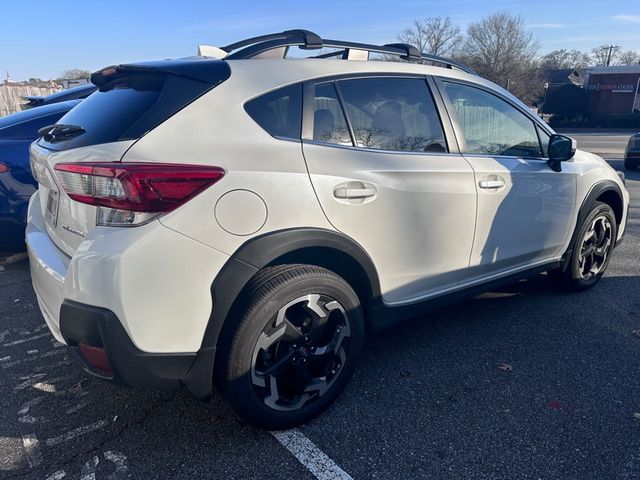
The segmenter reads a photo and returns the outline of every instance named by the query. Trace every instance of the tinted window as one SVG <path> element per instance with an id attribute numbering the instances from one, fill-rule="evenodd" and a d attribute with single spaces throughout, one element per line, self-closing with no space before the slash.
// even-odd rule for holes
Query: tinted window
<path id="1" fill-rule="evenodd" d="M 452 103 L 466 143 L 465 153 L 530 157 L 541 157 L 540 143 L 533 121 L 509 103 L 486 91 L 466 85 L 444 82 L 444 87 Z"/>
<path id="2" fill-rule="evenodd" d="M 139 138 L 213 87 L 213 84 L 177 76 L 153 72 L 142 74 L 129 74 L 108 83 L 91 95 L 56 123 L 82 127 L 85 133 L 58 141 L 51 142 L 39 141 L 48 148 L 59 150 Z"/>
<path id="3" fill-rule="evenodd" d="M 302 84 L 297 84 L 274 91 L 252 100 L 245 105 L 245 109 L 250 116 L 265 130 L 273 136 L 299 140 L 301 133 L 301 125 L 302 107 L 301 103 L 302 95 Z"/>
<path id="4" fill-rule="evenodd" d="M 369 78 L 342 81 L 338 83 L 344 102 L 344 107 L 354 132 L 357 146 L 377 149 L 431 152 L 446 152 L 446 144 L 441 124 L 433 100 L 423 79 L 390 78 Z"/>
<path id="5" fill-rule="evenodd" d="M 315 86 L 314 111 L 314 119 L 313 140 L 327 143 L 343 145 L 353 145 L 351 139 L 340 103 L 336 94 L 335 88 L 332 83 L 326 83 Z"/>

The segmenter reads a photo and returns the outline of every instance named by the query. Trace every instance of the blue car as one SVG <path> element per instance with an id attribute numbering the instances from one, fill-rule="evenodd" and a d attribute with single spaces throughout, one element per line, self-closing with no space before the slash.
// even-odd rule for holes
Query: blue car
<path id="1" fill-rule="evenodd" d="M 96 91 L 98 87 L 90 83 L 89 83 L 51 94 L 45 97 L 37 96 L 32 96 L 22 97 L 27 102 L 21 106 L 23 110 L 45 105 L 72 100 L 83 99 L 87 97 Z"/>
<path id="2" fill-rule="evenodd" d="M 29 163 L 29 145 L 38 138 L 38 130 L 46 126 L 54 124 L 65 114 L 81 101 L 73 100 L 34 108 L 0 118 L 0 250 L 24 250 L 24 235 L 28 202 L 30 197 L 38 185 L 32 176 Z"/>

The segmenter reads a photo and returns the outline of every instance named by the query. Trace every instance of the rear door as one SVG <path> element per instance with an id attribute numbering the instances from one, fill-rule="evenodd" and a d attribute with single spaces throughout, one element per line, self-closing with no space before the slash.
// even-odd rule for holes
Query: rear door
<path id="1" fill-rule="evenodd" d="M 475 224 L 476 196 L 473 171 L 469 164 L 446 139 L 436 104 L 440 99 L 433 97 L 424 77 L 390 77 L 350 78 L 305 85 L 303 149 L 313 186 L 326 216 L 335 228 L 359 242 L 371 257 L 378 270 L 384 299 L 388 303 L 403 303 L 455 285 L 467 274 Z"/>
<path id="2" fill-rule="evenodd" d="M 454 122 L 461 151 L 476 172 L 478 199 L 478 211 L 476 232 L 471 259 L 470 272 L 472 277 L 480 277 L 545 262 L 558 256 L 570 233 L 576 198 L 576 171 L 572 162 L 563 162 L 561 172 L 553 172 L 546 162 L 549 134 L 528 115 L 505 97 L 479 86 L 442 79 L 438 82 Z"/>

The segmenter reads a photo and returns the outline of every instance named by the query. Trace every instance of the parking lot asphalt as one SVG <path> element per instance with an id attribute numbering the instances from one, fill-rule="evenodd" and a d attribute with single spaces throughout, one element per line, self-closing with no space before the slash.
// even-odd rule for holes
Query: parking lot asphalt
<path id="1" fill-rule="evenodd" d="M 632 196 L 627 238 L 615 251 L 606 275 L 595 288 L 580 294 L 559 293 L 544 275 L 454 305 L 389 330 L 370 339 L 361 364 L 346 391 L 328 411 L 298 431 L 339 468 L 313 463 L 314 452 L 301 452 L 304 465 L 271 434 L 240 424 L 219 397 L 205 404 L 180 391 L 154 392 L 128 390 L 87 377 L 50 335 L 39 312 L 31 286 L 27 261 L 21 260 L 1 266 L 0 275 L 0 479 L 72 479 L 315 478 L 358 478 L 503 479 L 640 479 L 640 172 L 628 173 L 627 186 Z M 621 170 L 621 160 L 610 162 Z"/>

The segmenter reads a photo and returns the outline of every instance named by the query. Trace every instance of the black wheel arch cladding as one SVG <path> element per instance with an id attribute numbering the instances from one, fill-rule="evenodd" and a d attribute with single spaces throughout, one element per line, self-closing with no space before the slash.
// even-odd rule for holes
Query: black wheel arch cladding
<path id="1" fill-rule="evenodd" d="M 622 192 L 618 184 L 611 180 L 604 180 L 593 185 L 593 186 L 583 201 L 579 210 L 576 224 L 570 241 L 568 250 L 564 254 L 562 262 L 562 271 L 568 267 L 569 263 L 577 237 L 583 223 L 595 205 L 598 201 L 608 204 L 613 210 L 617 226 L 621 224 L 623 217 L 623 197 Z"/>
<path id="2" fill-rule="evenodd" d="M 353 240 L 339 232 L 315 228 L 297 228 L 276 231 L 252 238 L 242 245 L 223 267 L 212 284 L 211 291 L 213 305 L 211 315 L 203 339 L 202 348 L 215 348 L 224 323 L 246 285 L 259 270 L 267 266 L 285 263 L 307 263 L 325 267 L 333 271 L 349 266 L 354 270 L 346 280 L 358 284 L 352 286 L 360 298 L 371 304 L 379 302 L 381 297 L 378 276 L 373 262 L 364 249 Z"/>

